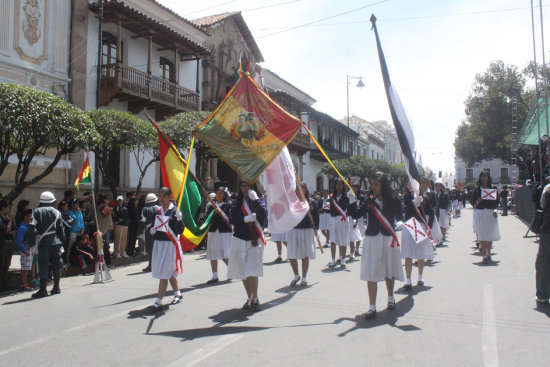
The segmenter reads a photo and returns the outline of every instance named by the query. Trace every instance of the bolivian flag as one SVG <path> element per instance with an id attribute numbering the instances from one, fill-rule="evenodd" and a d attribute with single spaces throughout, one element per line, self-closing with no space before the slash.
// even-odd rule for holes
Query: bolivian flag
<path id="1" fill-rule="evenodd" d="M 75 182 L 75 187 L 76 185 L 78 191 L 79 189 L 80 184 L 85 183 L 92 183 L 92 179 L 91 175 L 92 173 L 92 169 L 89 163 L 89 157 L 87 156 L 85 161 L 82 167 L 79 175 Z"/>
<path id="2" fill-rule="evenodd" d="M 200 209 L 202 199 L 197 182 L 191 176 L 186 179 L 185 187 L 182 187 L 184 179 L 184 175 L 187 164 L 174 145 L 159 127 L 153 121 L 153 125 L 157 128 L 159 140 L 159 149 L 161 166 L 162 180 L 164 185 L 170 188 L 179 206 L 178 208 L 182 213 L 185 228 L 183 233 L 180 237 L 180 241 L 183 251 L 188 251 L 194 249 L 203 239 L 208 231 L 214 211 L 210 215 L 202 225 L 197 224 L 195 220 Z"/>
<path id="3" fill-rule="evenodd" d="M 239 79 L 216 110 L 195 130 L 195 134 L 231 167 L 249 182 L 253 183 L 281 150 L 283 146 L 288 144 L 299 131 L 301 124 L 300 120 L 288 113 L 268 96 L 254 81 L 248 73 L 241 73 Z"/>

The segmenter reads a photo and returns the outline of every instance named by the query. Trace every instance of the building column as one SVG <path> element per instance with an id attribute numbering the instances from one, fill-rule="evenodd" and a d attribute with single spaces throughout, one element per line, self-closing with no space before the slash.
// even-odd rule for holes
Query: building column
<path id="1" fill-rule="evenodd" d="M 206 165 L 206 170 L 205 174 L 206 180 L 206 187 L 209 188 L 213 187 L 213 181 L 211 173 L 211 167 L 210 160 L 209 160 Z"/>
<path id="2" fill-rule="evenodd" d="M 148 49 L 147 68 L 147 72 L 148 74 L 152 74 L 152 51 L 153 47 L 152 36 L 149 36 L 148 39 Z"/>
<path id="3" fill-rule="evenodd" d="M 119 18 L 117 21 L 117 41 L 116 58 L 116 62 L 118 63 L 122 63 L 122 57 L 121 50 L 122 46 L 121 35 L 121 22 Z"/>
<path id="4" fill-rule="evenodd" d="M 210 170 L 211 176 L 214 182 L 217 181 L 218 181 L 217 173 L 217 169 L 218 159 L 216 158 L 214 158 L 210 160 Z"/>
<path id="5" fill-rule="evenodd" d="M 178 86 L 179 84 L 179 62 L 178 51 L 176 47 L 174 50 L 174 81 Z"/>

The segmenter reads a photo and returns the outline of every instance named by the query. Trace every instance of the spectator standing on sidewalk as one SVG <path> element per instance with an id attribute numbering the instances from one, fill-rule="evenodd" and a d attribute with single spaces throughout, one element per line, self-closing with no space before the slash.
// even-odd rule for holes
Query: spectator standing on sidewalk
<path id="1" fill-rule="evenodd" d="M 502 211 L 502 216 L 507 216 L 508 214 L 508 199 L 509 193 L 507 189 L 507 186 L 503 186 L 503 189 L 502 189 L 500 194 Z"/>
<path id="2" fill-rule="evenodd" d="M 13 253 L 13 240 L 15 233 L 15 228 L 13 220 L 13 214 L 11 211 L 11 205 L 7 202 L 3 200 L 0 200 L 0 290 L 7 290 L 8 288 L 7 282 L 8 278 L 8 272 Z"/>
<path id="3" fill-rule="evenodd" d="M 71 252 L 71 248 L 75 242 L 78 235 L 82 234 L 85 230 L 85 224 L 84 219 L 79 203 L 78 199 L 74 198 L 70 204 L 70 208 L 67 212 L 69 216 L 73 221 L 72 222 L 68 244 L 67 249 L 66 259 L 69 259 Z"/>
<path id="4" fill-rule="evenodd" d="M 122 196 L 118 196 L 116 200 L 117 205 L 114 208 L 115 223 L 114 234 L 114 255 L 117 259 L 123 257 L 127 258 L 130 257 L 126 254 L 125 249 L 127 243 L 128 227 L 128 212 L 127 208 L 124 204 L 124 200 Z"/>
<path id="5" fill-rule="evenodd" d="M 128 199 L 128 231 L 127 240 L 126 253 L 130 256 L 135 256 L 137 238 L 138 234 L 138 229 L 140 217 L 138 211 L 138 206 L 137 208 L 138 200 L 136 197 L 133 196 Z"/>
<path id="6" fill-rule="evenodd" d="M 158 197 L 153 193 L 148 193 L 145 199 L 145 205 L 141 213 L 141 218 L 139 231 L 140 235 L 144 233 L 145 249 L 147 253 L 148 259 L 148 266 L 142 270 L 144 272 L 151 272 L 151 261 L 153 249 L 154 241 L 153 235 L 150 230 L 155 221 L 156 216 L 158 211 Z"/>
<path id="7" fill-rule="evenodd" d="M 32 209 L 26 209 L 21 212 L 21 222 L 18 227 L 15 242 L 16 246 L 21 253 L 20 261 L 21 265 L 21 283 L 20 290 L 25 291 L 29 291 L 32 289 L 28 283 L 28 275 L 29 271 L 32 271 L 33 259 L 34 254 L 36 251 L 36 241 L 34 229 L 30 223 L 32 219 Z M 34 280 L 34 273 L 32 277 Z"/>
<path id="8" fill-rule="evenodd" d="M 107 248 L 109 248 L 111 240 L 112 232 L 114 228 L 113 223 L 113 208 L 110 207 L 108 198 L 106 194 L 99 194 L 98 199 L 98 204 L 97 208 L 98 212 L 98 228 L 102 235 L 104 241 Z"/>
<path id="9" fill-rule="evenodd" d="M 543 209 L 542 224 L 540 228 L 540 235 L 539 248 L 535 264 L 536 272 L 536 300 L 537 304 L 543 306 L 543 305 L 548 306 L 550 297 L 550 184 L 547 184 L 544 188 L 540 203 Z"/>

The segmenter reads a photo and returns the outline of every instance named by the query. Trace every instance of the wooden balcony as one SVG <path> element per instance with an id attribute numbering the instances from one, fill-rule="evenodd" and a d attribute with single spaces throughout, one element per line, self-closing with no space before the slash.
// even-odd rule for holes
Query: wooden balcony
<path id="1" fill-rule="evenodd" d="M 119 63 L 102 65 L 100 88 L 101 88 L 100 101 L 101 105 L 106 105 L 115 98 L 121 101 L 127 101 L 129 110 L 135 114 L 145 107 L 157 110 L 170 110 L 174 112 L 189 111 L 198 111 L 200 104 L 200 98 L 198 93 L 166 80 L 135 69 Z"/>
<path id="2" fill-rule="evenodd" d="M 294 138 L 289 144 L 288 147 L 290 152 L 296 152 L 296 154 L 301 155 L 305 154 L 306 152 L 310 150 L 310 139 L 307 133 L 299 132 L 298 133 Z"/>
<path id="3" fill-rule="evenodd" d="M 348 153 L 335 149 L 332 148 L 321 143 L 322 148 L 331 160 L 342 159 L 350 158 L 349 157 Z M 326 160 L 322 154 L 317 147 L 313 147 L 315 148 L 312 148 L 310 154 L 310 158 L 313 159 L 324 162 L 326 162 Z"/>

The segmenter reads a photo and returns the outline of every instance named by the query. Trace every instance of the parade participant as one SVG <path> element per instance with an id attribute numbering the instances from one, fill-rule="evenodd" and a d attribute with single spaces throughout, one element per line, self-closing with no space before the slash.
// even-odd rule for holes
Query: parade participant
<path id="1" fill-rule="evenodd" d="M 263 276 L 263 256 L 265 241 L 263 234 L 263 230 L 260 224 L 267 218 L 267 212 L 264 201 L 260 200 L 256 192 L 250 188 L 250 184 L 244 180 L 239 183 L 239 190 L 237 198 L 232 204 L 230 212 L 230 217 L 233 228 L 228 268 L 228 278 L 233 279 L 242 280 L 248 297 L 242 309 L 257 309 L 259 306 L 258 293 L 258 277 Z"/>
<path id="2" fill-rule="evenodd" d="M 425 260 L 433 260 L 434 254 L 430 236 L 417 244 L 408 230 L 403 229 L 401 240 L 401 253 L 402 257 L 405 261 L 406 282 L 404 288 L 407 291 L 412 289 L 411 275 L 412 273 L 412 259 L 417 260 L 418 266 L 418 279 L 417 286 L 424 286 L 423 276 L 423 272 Z M 419 196 L 415 196 L 410 181 L 407 185 L 408 190 L 404 197 L 404 223 L 414 217 L 423 228 L 428 233 L 433 224 L 435 216 L 428 197 L 425 194 L 427 187 L 427 180 L 423 179 L 421 182 Z"/>
<path id="3" fill-rule="evenodd" d="M 178 284 L 177 276 L 182 269 L 182 258 L 183 254 L 178 239 L 178 235 L 182 233 L 184 228 L 181 211 L 172 203 L 172 193 L 169 188 L 164 187 L 159 190 L 159 206 L 156 211 L 155 220 L 150 232 L 153 236 L 154 242 L 151 267 L 152 271 L 152 277 L 159 280 L 159 288 L 157 297 L 150 309 L 156 311 L 162 309 L 162 300 L 166 292 L 169 281 L 173 289 L 174 293 L 174 298 L 171 304 L 177 304 L 181 302 L 182 296 Z"/>
<path id="4" fill-rule="evenodd" d="M 424 194 L 429 200 L 435 216 L 433 223 L 431 227 L 433 242 L 433 249 L 435 254 L 436 248 L 441 242 L 443 237 L 440 229 L 438 220 L 439 210 L 437 203 L 436 193 L 433 189 L 434 185 L 432 180 L 429 180 L 425 177 L 421 177 L 421 184 L 427 186 L 427 189 Z M 425 181 L 424 184 L 422 181 Z"/>
<path id="5" fill-rule="evenodd" d="M 150 193 L 146 195 L 145 201 L 145 205 L 142 211 L 139 230 L 138 229 L 138 233 L 140 233 L 144 236 L 145 244 L 145 249 L 147 253 L 148 259 L 148 266 L 141 271 L 145 272 L 151 272 L 151 260 L 153 251 L 154 241 L 153 235 L 152 235 L 150 230 L 155 221 L 156 216 L 158 211 L 158 197 L 154 193 Z"/>
<path id="6" fill-rule="evenodd" d="M 336 254 L 336 246 L 339 246 L 339 256 L 340 267 L 345 268 L 346 249 L 349 243 L 349 225 L 346 212 L 351 198 L 351 201 L 355 202 L 355 195 L 350 191 L 346 194 L 344 182 L 338 179 L 335 181 L 333 193 L 330 196 L 330 204 L 331 225 L 330 229 L 331 253 L 332 259 L 328 266 L 332 269 L 336 266 L 336 262 L 335 258 Z"/>
<path id="7" fill-rule="evenodd" d="M 370 306 L 364 318 L 369 319 L 376 317 L 377 283 L 385 280 L 388 298 L 387 310 L 394 310 L 396 306 L 393 292 L 395 280 L 404 281 L 403 271 L 401 264 L 401 256 L 399 244 L 394 227 L 402 227 L 402 210 L 400 202 L 394 196 L 386 175 L 378 171 L 370 180 L 370 192 L 360 212 L 367 215 L 368 222 L 364 240 L 361 261 L 361 270 L 360 279 L 367 282 Z"/>
<path id="8" fill-rule="evenodd" d="M 206 213 L 207 218 L 213 210 L 216 210 L 211 222 L 207 238 L 206 259 L 210 261 L 212 272 L 212 278 L 206 282 L 212 284 L 219 281 L 218 272 L 218 260 L 222 260 L 227 266 L 230 251 L 232 236 L 232 228 L 225 223 L 229 222 L 231 204 L 229 201 L 229 191 L 224 187 L 218 187 L 215 192 L 215 203 L 216 207 L 210 205 Z"/>
<path id="9" fill-rule="evenodd" d="M 362 235 L 365 231 L 365 227 L 362 215 L 358 210 L 362 203 L 363 199 L 360 194 L 360 190 L 358 185 L 352 185 L 353 190 L 357 193 L 357 198 L 355 202 L 350 204 L 348 207 L 349 234 L 350 236 L 350 260 L 354 260 L 356 256 L 359 256 L 359 248 L 360 244 L 363 239 Z"/>
<path id="10" fill-rule="evenodd" d="M 18 227 L 15 242 L 16 246 L 21 253 L 20 261 L 21 265 L 21 285 L 19 289 L 22 291 L 29 291 L 32 289 L 28 283 L 28 274 L 32 269 L 33 256 L 36 251 L 36 240 L 34 232 L 34 228 L 29 224 L 32 219 L 32 209 L 25 209 L 20 212 L 20 224 Z M 32 274 L 32 278 L 34 278 L 34 274 Z"/>
<path id="11" fill-rule="evenodd" d="M 439 242 L 439 245 L 446 240 L 446 232 L 449 225 L 449 210 L 451 205 L 449 196 L 444 192 L 442 182 L 438 181 L 435 185 L 436 213 L 436 217 L 437 217 L 442 236 L 442 238 Z"/>
<path id="12" fill-rule="evenodd" d="M 301 279 L 300 286 L 307 286 L 307 276 L 310 259 L 315 259 L 315 239 L 317 235 L 311 222 L 309 215 L 306 215 L 299 224 L 289 231 L 287 237 L 288 241 L 287 250 L 287 254 L 294 274 L 294 278 L 290 284 L 291 287 L 295 286 Z M 300 200 L 309 202 L 309 212 L 316 228 L 319 226 L 319 212 L 315 200 L 310 199 L 306 183 L 301 183 L 301 192 L 298 186 L 296 192 Z M 302 277 L 300 278 L 298 266 L 298 260 L 302 260 Z"/>
<path id="13" fill-rule="evenodd" d="M 536 302 L 540 305 L 548 305 L 550 298 L 550 184 L 548 184 L 544 187 L 542 196 L 540 200 L 540 204 L 543 209 L 542 224 L 540 228 L 540 234 L 539 249 L 537 255 L 535 264 L 536 274 Z"/>
<path id="14" fill-rule="evenodd" d="M 41 298 L 48 295 L 46 287 L 49 269 L 50 265 L 52 270 L 54 279 L 54 285 L 51 291 L 51 295 L 60 293 L 60 272 L 62 263 L 61 258 L 62 245 L 65 240 L 65 235 L 60 212 L 53 207 L 56 201 L 54 194 L 47 191 L 41 194 L 39 207 L 33 211 L 33 218 L 31 223 L 37 231 L 38 261 L 38 265 L 40 281 L 40 289 L 32 295 L 32 298 Z"/>
<path id="15" fill-rule="evenodd" d="M 328 190 L 324 189 L 323 188 L 321 197 L 318 202 L 319 213 L 320 217 L 319 224 L 319 229 L 325 238 L 325 242 L 324 247 L 327 248 L 329 247 L 330 235 L 329 226 L 330 228 L 330 198 Z"/>
<path id="16" fill-rule="evenodd" d="M 113 222 L 113 209 L 108 205 L 109 201 L 106 194 L 98 194 L 98 204 L 97 208 L 98 214 L 98 228 L 103 238 L 104 243 L 109 251 L 109 257 L 110 255 L 110 241 L 113 229 L 114 229 Z M 107 253 L 104 251 L 105 255 Z"/>
<path id="17" fill-rule="evenodd" d="M 489 172 L 484 170 L 480 173 L 477 185 L 472 194 L 471 199 L 471 203 L 474 208 L 473 228 L 480 243 L 480 249 L 483 256 L 482 264 L 487 264 L 492 261 L 491 256 L 491 252 L 492 242 L 500 240 L 500 234 L 497 217 L 497 207 L 499 202 L 498 193 L 492 182 Z M 494 189 L 494 199 L 489 199 L 483 195 L 483 189 Z"/>
<path id="18" fill-rule="evenodd" d="M 284 243 L 285 247 L 287 246 L 286 233 L 271 233 L 271 241 L 275 242 L 276 244 L 277 253 L 277 257 L 274 261 L 274 263 L 279 263 L 283 262 L 282 253 L 282 247 Z"/>

